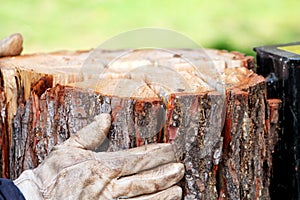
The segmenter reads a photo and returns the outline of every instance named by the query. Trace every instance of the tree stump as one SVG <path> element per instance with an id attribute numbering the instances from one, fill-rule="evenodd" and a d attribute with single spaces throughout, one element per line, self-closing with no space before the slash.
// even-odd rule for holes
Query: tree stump
<path id="1" fill-rule="evenodd" d="M 276 139 L 276 112 L 279 102 L 270 100 L 267 105 L 265 79 L 249 70 L 254 66 L 254 60 L 237 52 L 210 50 L 173 49 L 167 50 L 141 49 L 139 50 L 119 50 L 115 51 L 97 50 L 90 52 L 62 52 L 21 56 L 0 59 L 1 75 L 0 101 L 1 117 L 1 172 L 3 177 L 16 178 L 24 169 L 32 169 L 45 159 L 55 144 L 62 142 L 81 128 L 93 121 L 94 116 L 103 113 L 110 113 L 112 117 L 112 125 L 106 141 L 99 147 L 98 151 L 115 151 L 158 142 L 176 143 L 178 160 L 185 164 L 185 176 L 181 183 L 185 199 L 250 199 L 269 198 L 268 191 L 271 163 L 271 153 Z"/>

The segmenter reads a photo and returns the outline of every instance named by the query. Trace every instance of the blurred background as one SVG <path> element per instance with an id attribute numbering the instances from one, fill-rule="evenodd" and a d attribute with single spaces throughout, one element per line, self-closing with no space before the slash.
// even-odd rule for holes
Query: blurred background
<path id="1" fill-rule="evenodd" d="M 45 52 L 63 50 L 81 50 L 95 48 L 109 38 L 122 32 L 138 28 L 148 27 L 165 28 L 177 31 L 193 39 L 200 45 L 207 48 L 215 48 L 240 51 L 249 55 L 254 55 L 253 47 L 262 45 L 284 43 L 300 41 L 300 0 L 253 0 L 249 1 L 235 0 L 189 0 L 185 1 L 171 0 L 66 0 L 12 0 L 8 1 L 0 0 L 0 37 L 2 38 L 14 32 L 21 32 L 24 37 L 24 53 Z"/>

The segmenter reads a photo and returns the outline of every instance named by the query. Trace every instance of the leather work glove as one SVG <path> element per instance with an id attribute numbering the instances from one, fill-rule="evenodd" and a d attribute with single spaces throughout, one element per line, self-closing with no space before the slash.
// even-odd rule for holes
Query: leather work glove
<path id="1" fill-rule="evenodd" d="M 175 185 L 184 175 L 184 166 L 180 163 L 176 163 L 174 148 L 172 144 L 154 144 L 116 152 L 97 152 L 93 151 L 103 142 L 110 127 L 111 119 L 109 114 L 102 114 L 95 117 L 95 121 L 80 130 L 63 143 L 54 147 L 49 156 L 36 168 L 32 170 L 26 170 L 14 182 L 19 188 L 27 200 L 36 199 L 114 199 L 126 198 L 134 200 L 149 199 L 181 199 L 182 191 L 180 187 Z"/>

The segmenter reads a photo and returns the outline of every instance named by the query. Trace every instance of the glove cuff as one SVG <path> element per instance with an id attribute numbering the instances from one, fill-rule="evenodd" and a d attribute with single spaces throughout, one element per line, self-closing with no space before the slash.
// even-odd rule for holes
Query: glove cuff
<path id="1" fill-rule="evenodd" d="M 36 177 L 33 172 L 32 170 L 25 170 L 15 181 L 14 179 L 14 184 L 19 188 L 26 200 L 35 200 L 44 199 L 40 190 L 41 189 L 40 185 L 41 185 L 36 179 Z"/>

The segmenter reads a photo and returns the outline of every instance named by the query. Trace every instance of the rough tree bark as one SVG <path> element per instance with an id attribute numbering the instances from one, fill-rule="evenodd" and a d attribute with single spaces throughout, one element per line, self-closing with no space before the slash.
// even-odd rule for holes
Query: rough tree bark
<path id="1" fill-rule="evenodd" d="M 0 59 L 1 75 L 1 94 L 0 98 L 1 118 L 1 170 L 3 177 L 16 178 L 23 170 L 33 168 L 43 161 L 55 144 L 63 142 L 72 134 L 92 121 L 94 116 L 101 113 L 111 113 L 113 121 L 107 140 L 98 150 L 114 151 L 157 142 L 174 142 L 177 146 L 178 159 L 185 164 L 186 172 L 182 185 L 186 199 L 253 199 L 268 198 L 268 189 L 271 165 L 271 153 L 276 139 L 276 117 L 268 117 L 276 115 L 276 100 L 266 105 L 265 80 L 248 69 L 254 67 L 254 60 L 239 53 L 213 50 L 172 50 L 168 51 L 160 50 L 109 51 L 97 50 L 97 54 L 86 52 L 64 52 L 23 56 Z M 220 71 L 223 75 L 215 76 Z M 267 171 L 263 168 L 267 165 Z M 222 132 L 224 120 L 225 124 Z"/>

